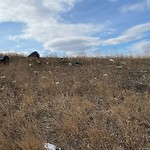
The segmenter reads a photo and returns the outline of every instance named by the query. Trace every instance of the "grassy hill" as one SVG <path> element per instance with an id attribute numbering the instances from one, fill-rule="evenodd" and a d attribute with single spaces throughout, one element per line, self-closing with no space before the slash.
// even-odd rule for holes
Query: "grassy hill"
<path id="1" fill-rule="evenodd" d="M 27 58 L 19 56 L 12 56 L 10 64 L 6 65 L 0 63 L 0 150 L 44 150 L 44 143 L 52 143 L 65 150 L 148 150 L 150 147 L 150 59 L 146 58 L 115 58 L 112 60 L 109 58 L 72 58 L 68 59 L 50 58 Z"/>

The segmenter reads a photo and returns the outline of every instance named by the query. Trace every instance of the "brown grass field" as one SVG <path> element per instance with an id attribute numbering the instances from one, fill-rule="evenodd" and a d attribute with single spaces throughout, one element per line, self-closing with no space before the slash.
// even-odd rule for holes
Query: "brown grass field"
<path id="1" fill-rule="evenodd" d="M 44 143 L 51 143 L 56 145 L 64 150 L 150 150 L 150 58 L 126 58 L 120 57 L 112 58 L 116 61 L 110 61 L 110 58 L 68 58 L 63 59 L 55 58 L 28 58 L 21 56 L 12 56 L 10 64 L 0 64 L 0 150 L 44 150 Z"/>

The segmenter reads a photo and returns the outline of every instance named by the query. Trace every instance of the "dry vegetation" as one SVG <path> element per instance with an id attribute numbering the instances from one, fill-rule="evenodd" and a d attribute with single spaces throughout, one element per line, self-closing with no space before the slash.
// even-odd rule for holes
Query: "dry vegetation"
<path id="1" fill-rule="evenodd" d="M 34 59 L 17 56 L 12 56 L 10 65 L 0 64 L 0 150 L 44 150 L 44 143 L 48 142 L 56 145 L 62 148 L 62 150 L 150 150 L 150 58 L 114 58 L 114 62 L 109 60 L 109 58 L 75 58 L 69 59 L 47 58 Z"/>

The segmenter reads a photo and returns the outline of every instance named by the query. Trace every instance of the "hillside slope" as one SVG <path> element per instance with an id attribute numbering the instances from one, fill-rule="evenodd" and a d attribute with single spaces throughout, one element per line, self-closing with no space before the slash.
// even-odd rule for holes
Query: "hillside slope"
<path id="1" fill-rule="evenodd" d="M 44 150 L 44 143 L 53 143 L 65 150 L 147 150 L 150 146 L 150 81 L 150 59 L 138 58 L 114 58 L 114 60 L 107 58 L 74 58 L 70 59 L 46 58 L 28 58 L 17 56 L 12 56 L 10 65 L 0 64 L 0 150 L 11 150 L 15 149 L 22 150 Z"/>

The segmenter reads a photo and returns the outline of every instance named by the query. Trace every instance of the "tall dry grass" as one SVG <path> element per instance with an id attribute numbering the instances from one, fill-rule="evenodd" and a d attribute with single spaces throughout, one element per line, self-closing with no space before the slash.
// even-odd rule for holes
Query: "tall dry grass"
<path id="1" fill-rule="evenodd" d="M 6 65 L 0 64 L 0 146 L 0 150 L 44 150 L 44 143 L 52 143 L 60 147 L 64 150 L 139 150 L 145 150 L 150 148 L 150 66 L 150 62 L 149 58 L 126 58 L 116 57 L 112 63 L 108 58 L 69 58 L 71 59 L 46 58 L 34 59 L 16 56 L 12 56 L 10 65 Z"/>

